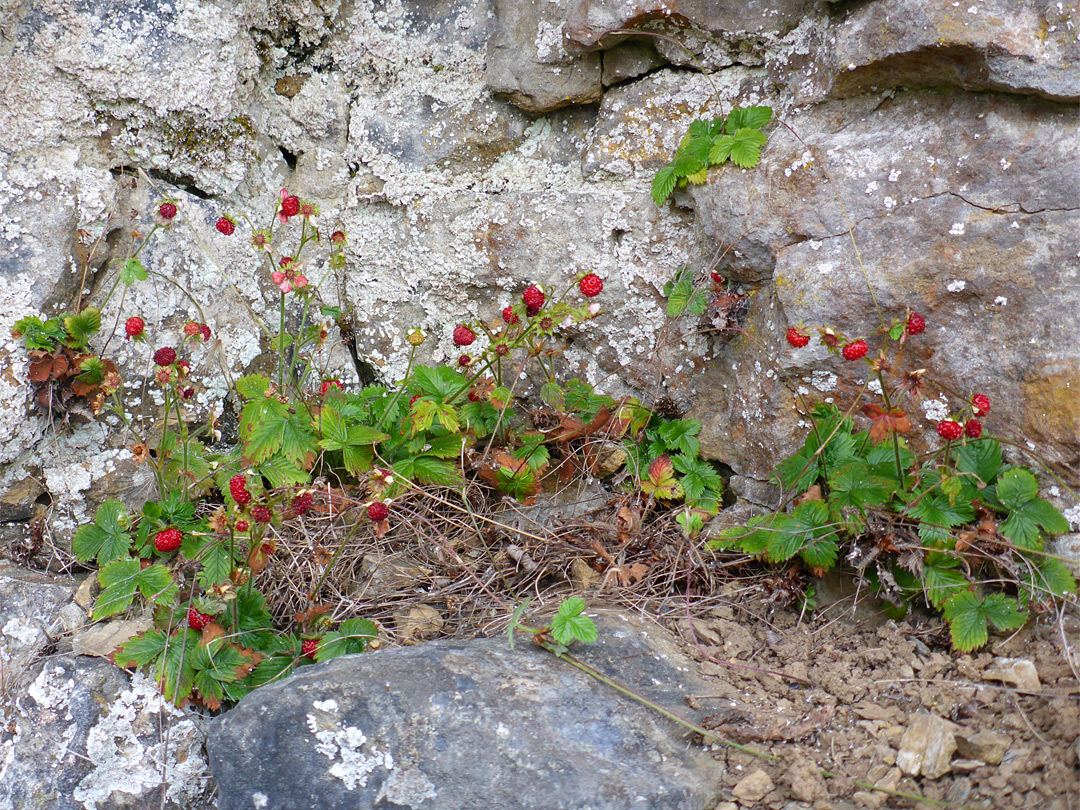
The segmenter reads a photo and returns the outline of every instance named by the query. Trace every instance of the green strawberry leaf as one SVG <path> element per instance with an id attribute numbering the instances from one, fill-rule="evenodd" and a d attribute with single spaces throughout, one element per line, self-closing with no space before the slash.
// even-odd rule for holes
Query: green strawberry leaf
<path id="1" fill-rule="evenodd" d="M 729 134 L 734 134 L 744 128 L 754 128 L 759 129 L 768 124 L 772 117 L 772 108 L 765 106 L 753 106 L 746 108 L 733 108 L 727 117 L 725 128 Z"/>
<path id="2" fill-rule="evenodd" d="M 673 164 L 669 164 L 658 171 L 652 182 L 651 191 L 652 198 L 656 206 L 660 207 L 664 202 L 672 193 L 676 185 L 677 177 Z"/>
<path id="3" fill-rule="evenodd" d="M 598 636 L 597 629 L 592 619 L 582 614 L 586 606 L 583 600 L 575 596 L 564 600 L 560 605 L 557 614 L 551 622 L 551 634 L 559 644 L 567 646 L 575 640 L 587 643 L 595 642 Z"/>
<path id="4" fill-rule="evenodd" d="M 136 280 L 141 281 L 145 280 L 148 276 L 147 270 L 137 258 L 132 257 L 127 259 L 120 271 L 120 279 L 126 285 L 132 285 Z"/>

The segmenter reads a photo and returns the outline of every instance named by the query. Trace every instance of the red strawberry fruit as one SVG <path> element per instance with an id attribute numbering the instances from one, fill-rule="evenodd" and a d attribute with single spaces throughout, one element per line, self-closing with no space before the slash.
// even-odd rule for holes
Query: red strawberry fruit
<path id="1" fill-rule="evenodd" d="M 170 347 L 164 347 L 157 350 L 154 354 L 153 359 L 154 363 L 160 366 L 168 366 L 176 361 L 176 351 Z"/>
<path id="2" fill-rule="evenodd" d="M 958 423 L 952 420 L 943 420 L 938 423 L 936 430 L 939 435 L 948 441 L 954 441 L 960 438 L 964 432 L 964 428 Z"/>
<path id="3" fill-rule="evenodd" d="M 376 502 L 369 505 L 367 509 L 367 514 L 370 520 L 377 523 L 386 520 L 389 515 L 389 507 L 384 503 L 380 502 Z"/>
<path id="4" fill-rule="evenodd" d="M 252 517 L 258 522 L 263 523 L 269 523 L 272 521 L 273 515 L 272 511 L 268 506 L 260 505 L 252 508 L 251 513 Z"/>
<path id="5" fill-rule="evenodd" d="M 320 394 L 325 397 L 330 388 L 333 387 L 343 390 L 343 385 L 340 380 L 336 379 L 331 380 L 326 380 L 321 383 L 320 390 Z"/>
<path id="6" fill-rule="evenodd" d="M 582 294 L 586 297 L 594 297 L 600 293 L 603 289 L 603 280 L 596 274 L 591 273 L 584 276 L 579 283 L 579 288 Z"/>
<path id="7" fill-rule="evenodd" d="M 313 498 L 311 493 L 307 492 L 303 492 L 294 497 L 291 506 L 293 513 L 297 515 L 304 515 L 310 510 L 313 504 Z"/>
<path id="8" fill-rule="evenodd" d="M 982 433 L 982 423 L 977 419 L 972 418 L 967 421 L 964 426 L 964 433 L 969 437 L 975 439 L 980 437 Z"/>
<path id="9" fill-rule="evenodd" d="M 145 323 L 143 319 L 136 316 L 128 319 L 125 324 L 125 331 L 127 338 L 137 338 L 143 334 L 145 327 Z"/>
<path id="10" fill-rule="evenodd" d="M 991 409 L 990 401 L 987 395 L 983 394 L 975 394 L 972 398 L 972 403 L 975 415 L 980 417 L 988 415 Z"/>
<path id="11" fill-rule="evenodd" d="M 906 327 L 906 331 L 909 336 L 913 336 L 924 332 L 926 326 L 926 322 L 923 316 L 916 312 L 912 312 L 907 319 Z"/>
<path id="12" fill-rule="evenodd" d="M 529 309 L 533 309 L 538 311 L 543 307 L 547 297 L 538 285 L 530 285 L 524 292 L 522 297 L 524 302 Z"/>
<path id="13" fill-rule="evenodd" d="M 457 346 L 461 347 L 470 345 L 475 341 L 476 337 L 475 333 L 468 327 L 464 325 L 459 325 L 455 327 L 453 334 L 453 341 Z"/>
<path id="14" fill-rule="evenodd" d="M 235 526 L 235 530 L 239 533 L 243 533 L 248 531 L 249 527 L 247 521 L 243 520 L 238 520 Z"/>
<path id="15" fill-rule="evenodd" d="M 808 345 L 810 341 L 810 337 L 802 332 L 796 327 L 793 326 L 788 328 L 785 336 L 788 343 L 795 348 L 802 348 Z"/>
<path id="16" fill-rule="evenodd" d="M 182 533 L 177 528 L 169 528 L 156 534 L 153 542 L 156 550 L 161 553 L 169 553 L 175 551 L 180 547 L 182 540 Z"/>
<path id="17" fill-rule="evenodd" d="M 281 213 L 288 218 L 296 215 L 300 212 L 300 200 L 295 196 L 287 196 L 281 203 Z"/>
<path id="18" fill-rule="evenodd" d="M 215 226 L 218 231 L 224 235 L 228 236 L 233 234 L 235 230 L 235 225 L 233 221 L 226 216 L 222 216 L 217 221 Z"/>
<path id="19" fill-rule="evenodd" d="M 187 618 L 189 627 L 194 630 L 201 631 L 213 620 L 212 616 L 202 613 L 192 606 L 188 609 Z"/>
<path id="20" fill-rule="evenodd" d="M 306 657 L 314 661 L 319 644 L 319 639 L 308 639 L 303 639 L 302 643 L 301 654 Z"/>
<path id="21" fill-rule="evenodd" d="M 251 496 L 246 487 L 246 477 L 238 474 L 232 477 L 229 482 L 230 492 L 233 499 L 239 506 L 243 506 L 250 502 Z"/>
<path id="22" fill-rule="evenodd" d="M 502 318 L 505 323 L 510 324 L 519 322 L 519 318 L 513 311 L 513 306 L 508 306 L 502 310 Z"/>
<path id="23" fill-rule="evenodd" d="M 458 359 L 458 364 L 462 367 L 466 367 L 470 365 L 472 361 L 471 357 L 467 354 L 462 354 Z"/>
<path id="24" fill-rule="evenodd" d="M 175 217 L 177 213 L 177 209 L 176 205 L 170 202 L 166 202 L 159 205 L 158 213 L 162 220 L 169 221 Z"/>
<path id="25" fill-rule="evenodd" d="M 868 350 L 868 346 L 864 340 L 860 339 L 845 345 L 842 350 L 842 354 L 844 358 L 850 361 L 858 360 L 866 355 Z"/>

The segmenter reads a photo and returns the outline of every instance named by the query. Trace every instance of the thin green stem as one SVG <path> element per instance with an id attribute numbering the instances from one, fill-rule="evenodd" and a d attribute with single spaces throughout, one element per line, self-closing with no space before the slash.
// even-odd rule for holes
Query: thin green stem
<path id="1" fill-rule="evenodd" d="M 286 296 L 284 292 L 280 292 L 279 320 L 279 340 L 278 373 L 279 380 L 278 387 L 279 391 L 284 391 L 285 341 L 285 325 L 286 303 Z"/>
<path id="2" fill-rule="evenodd" d="M 405 390 L 407 384 L 414 364 L 416 350 L 416 346 L 410 344 L 410 352 L 407 367 L 403 381 L 396 392 L 389 406 L 380 417 L 375 426 L 376 430 L 381 430 L 383 422 L 387 414 L 393 412 Z"/>

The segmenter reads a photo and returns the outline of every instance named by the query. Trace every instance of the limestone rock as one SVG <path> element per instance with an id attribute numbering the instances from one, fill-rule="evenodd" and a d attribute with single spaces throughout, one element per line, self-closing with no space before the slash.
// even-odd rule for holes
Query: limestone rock
<path id="1" fill-rule="evenodd" d="M 63 578 L 55 578 L 32 571 L 4 564 L 0 569 L 0 662 L 4 666 L 3 678 L 6 683 L 15 683 L 27 667 L 33 664 L 51 636 L 57 635 L 62 629 L 61 611 L 71 600 L 77 585 L 74 581 Z"/>
<path id="2" fill-rule="evenodd" d="M 566 0 L 556 0 L 544 3 L 521 3 L 514 0 L 494 0 L 498 24 L 488 43 L 486 76 L 488 85 L 493 92 L 507 98 L 522 109 L 534 113 L 549 111 L 572 104 L 597 102 L 602 95 L 600 54 L 596 53 L 573 56 L 568 54 L 564 45 L 565 29 L 565 7 L 571 4 Z"/>
<path id="3" fill-rule="evenodd" d="M 721 245 L 733 245 L 720 272 L 758 289 L 745 330 L 754 340 L 737 339 L 724 347 L 690 416 L 703 420 L 702 451 L 731 465 L 738 473 L 766 480 L 777 457 L 791 452 L 805 436 L 792 387 L 813 400 L 847 401 L 861 383 L 816 344 L 795 352 L 782 341 L 788 324 L 829 325 L 851 334 L 870 334 L 878 327 L 867 283 L 887 318 L 911 308 L 927 317 L 927 332 L 905 346 L 904 367 L 929 369 L 942 388 L 933 387 L 913 422 L 928 435 L 945 405 L 938 392 L 992 389 L 996 404 L 988 428 L 999 418 L 1067 454 L 1080 453 L 1080 436 L 1065 426 L 1080 422 L 1080 399 L 1063 395 L 1080 384 L 1080 355 L 1068 324 L 1080 303 L 1080 294 L 1068 271 L 1080 249 L 1080 238 L 1072 226 L 1080 172 L 1064 153 L 1080 146 L 1072 114 L 1046 102 L 985 94 L 903 92 L 884 100 L 866 97 L 822 104 L 788 117 L 801 142 L 782 129 L 773 130 L 761 164 L 751 173 L 732 166 L 713 171 L 707 184 L 691 190 L 705 232 Z M 845 230 L 852 223 L 865 275 Z M 817 161 L 826 165 L 835 187 L 825 177 Z"/>
<path id="4" fill-rule="evenodd" d="M 900 741 L 900 749 L 897 755 L 896 764 L 903 773 L 912 776 L 922 775 L 930 779 L 936 779 L 949 771 L 951 757 L 957 749 L 956 735 L 959 729 L 955 724 L 929 712 L 921 710 L 911 720 Z"/>
<path id="5" fill-rule="evenodd" d="M 983 679 L 1007 683 L 1023 691 L 1034 692 L 1041 692 L 1041 684 L 1038 672 L 1032 661 L 1027 659 L 1009 658 L 999 658 L 983 671 Z"/>
<path id="6" fill-rule="evenodd" d="M 203 733 L 198 718 L 170 707 L 161 697 L 155 684 L 139 674 L 133 678 L 106 661 L 73 656 L 47 658 L 36 667 L 27 690 L 14 704 L 13 733 L 0 744 L 0 807 L 46 807 L 58 810 L 81 810 L 89 806 L 103 810 L 167 808 L 199 810 L 213 806 L 206 787 L 206 760 L 202 751 Z"/>
<path id="7" fill-rule="evenodd" d="M 991 765 L 999 765 L 1005 753 L 1012 744 L 1010 738 L 1003 734 L 994 731 L 986 730 L 971 734 L 966 731 L 957 734 L 957 752 L 963 757 Z"/>
<path id="8" fill-rule="evenodd" d="M 757 769 L 739 781 L 732 790 L 732 794 L 744 805 L 751 805 L 761 801 L 769 793 L 773 790 L 775 786 L 770 776 L 763 770 Z"/>
<path id="9" fill-rule="evenodd" d="M 669 721 L 608 689 L 523 640 L 513 652 L 501 638 L 469 641 L 442 641 L 342 658 L 309 668 L 281 683 L 260 688 L 214 722 L 208 743 L 222 810 L 251 807 L 261 796 L 272 797 L 278 807 L 364 808 L 389 804 L 436 809 L 461 807 L 540 808 L 625 808 L 630 807 L 713 808 L 720 792 L 719 768 L 705 749 L 689 744 Z M 697 680 L 673 646 L 655 633 L 625 619 L 606 618 L 600 621 L 600 642 L 580 651 L 581 657 L 606 673 L 628 681 L 673 711 L 686 712 L 681 700 Z"/>
<path id="10" fill-rule="evenodd" d="M 950 0 L 902 0 L 861 4 L 826 32 L 822 45 L 815 49 L 808 62 L 798 61 L 796 70 L 813 78 L 803 86 L 802 102 L 828 95 L 844 96 L 901 86 L 920 87 L 952 85 L 969 90 L 992 90 L 1039 96 L 1057 101 L 1074 102 L 1080 98 L 1080 46 L 1073 32 L 1080 16 L 1078 9 L 1046 0 L 990 0 L 978 3 L 955 4 Z M 777 76 L 786 82 L 796 78 L 795 69 Z"/>

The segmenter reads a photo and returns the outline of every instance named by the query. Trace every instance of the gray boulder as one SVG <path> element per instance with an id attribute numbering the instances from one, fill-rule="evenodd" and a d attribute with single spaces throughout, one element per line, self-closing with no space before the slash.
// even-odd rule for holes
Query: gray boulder
<path id="1" fill-rule="evenodd" d="M 504 638 L 467 641 L 443 641 L 343 658 L 308 668 L 284 682 L 262 687 L 212 724 L 208 745 L 212 766 L 220 787 L 220 810 L 255 807 L 268 809 L 401 807 L 433 809 L 498 807 L 502 810 L 626 810 L 630 808 L 712 808 L 719 797 L 721 769 L 706 750 L 689 740 L 678 726 L 524 640 L 512 651 Z M 622 679 L 671 710 L 693 716 L 682 700 L 702 688 L 686 659 L 652 629 L 647 637 L 639 623 L 611 616 L 600 621 L 600 641 L 577 654 L 607 674 Z"/>
<path id="2" fill-rule="evenodd" d="M 24 694 L 14 702 L 16 709 L 0 742 L 0 810 L 24 810 L 47 807 L 51 810 L 157 810 L 161 808 L 197 810 L 210 807 L 201 719 L 166 704 L 154 683 L 139 675 L 132 678 L 105 660 L 69 655 L 46 659 L 36 666 Z"/>

